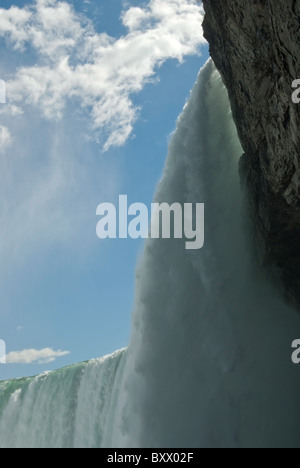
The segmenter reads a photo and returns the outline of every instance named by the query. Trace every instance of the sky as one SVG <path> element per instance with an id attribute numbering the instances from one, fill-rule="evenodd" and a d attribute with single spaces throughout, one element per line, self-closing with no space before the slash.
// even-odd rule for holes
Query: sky
<path id="1" fill-rule="evenodd" d="M 127 239 L 98 239 L 96 235 L 96 208 L 100 203 L 109 202 L 117 204 L 119 194 L 127 194 L 129 203 L 140 202 L 150 206 L 156 185 L 161 176 L 171 134 L 201 67 L 208 58 L 208 49 L 201 27 L 203 12 L 201 5 L 193 0 L 75 0 L 67 2 L 55 0 L 12 1 L 2 0 L 0 11 L 0 79 L 6 82 L 6 103 L 0 105 L 0 337 L 6 344 L 6 364 L 0 364 L 0 380 L 28 376 L 108 354 L 127 345 L 130 339 L 131 317 L 134 301 L 135 267 L 143 251 L 143 241 Z"/>

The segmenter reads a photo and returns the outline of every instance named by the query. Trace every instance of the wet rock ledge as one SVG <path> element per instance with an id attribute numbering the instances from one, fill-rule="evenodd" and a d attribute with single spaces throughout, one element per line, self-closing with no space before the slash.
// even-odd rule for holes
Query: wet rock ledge
<path id="1" fill-rule="evenodd" d="M 295 79 L 300 79 L 300 0 L 202 0 L 205 9 L 204 32 L 210 46 L 211 55 L 222 76 L 229 93 L 233 114 L 244 151 L 240 164 L 240 171 L 243 185 L 247 191 L 252 216 L 256 229 L 256 240 L 263 263 L 284 286 L 284 291 L 289 301 L 300 309 L 300 199 L 299 195 L 300 173 L 299 165 L 300 143 L 300 105 L 294 104 L 291 97 L 293 92 L 292 84 Z"/>

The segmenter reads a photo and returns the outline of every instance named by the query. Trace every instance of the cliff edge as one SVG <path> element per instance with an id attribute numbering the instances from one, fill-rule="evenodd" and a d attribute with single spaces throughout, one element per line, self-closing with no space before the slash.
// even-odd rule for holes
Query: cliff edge
<path id="1" fill-rule="evenodd" d="M 206 38 L 209 42 L 211 55 L 222 76 L 229 93 L 233 114 L 244 151 L 240 164 L 242 183 L 246 187 L 258 238 L 259 249 L 263 262 L 283 283 L 288 300 L 300 308 L 300 199 L 299 195 L 300 173 L 299 164 L 300 142 L 300 106 L 292 102 L 292 82 L 300 77 L 300 0 L 202 0 L 206 13 L 203 27 Z"/>

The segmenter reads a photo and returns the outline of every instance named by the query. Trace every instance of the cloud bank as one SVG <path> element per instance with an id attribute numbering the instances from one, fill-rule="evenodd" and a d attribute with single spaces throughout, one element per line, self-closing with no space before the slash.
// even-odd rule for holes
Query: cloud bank
<path id="1" fill-rule="evenodd" d="M 154 78 L 157 68 L 170 58 L 182 62 L 185 56 L 199 54 L 199 46 L 205 42 L 202 29 L 203 9 L 193 0 L 150 0 L 147 6 L 131 7 L 122 13 L 121 20 L 127 32 L 122 37 L 114 38 L 105 33 L 96 32 L 91 21 L 74 10 L 70 3 L 54 0 L 36 0 L 33 4 L 20 8 L 14 6 L 8 9 L 0 8 L 0 37 L 4 38 L 8 46 L 18 52 L 33 51 L 37 58 L 37 64 L 30 66 L 23 65 L 17 69 L 15 75 L 7 84 L 7 96 L 10 104 L 7 108 L 16 113 L 27 105 L 36 106 L 47 119 L 61 119 L 68 100 L 77 100 L 79 106 L 90 114 L 90 129 L 95 134 L 105 150 L 113 146 L 122 146 L 132 133 L 139 110 L 133 103 L 133 96 Z"/>
<path id="2" fill-rule="evenodd" d="M 50 348 L 45 348 L 41 350 L 32 349 L 28 349 L 21 351 L 12 352 L 6 355 L 6 364 L 31 364 L 35 363 L 42 364 L 47 364 L 55 361 L 57 358 L 65 356 L 70 354 L 70 351 L 62 351 L 61 350 L 55 351 Z"/>

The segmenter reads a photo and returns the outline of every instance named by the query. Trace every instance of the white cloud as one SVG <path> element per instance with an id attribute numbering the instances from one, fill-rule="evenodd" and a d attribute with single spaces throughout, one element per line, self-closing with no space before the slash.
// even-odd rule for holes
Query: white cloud
<path id="1" fill-rule="evenodd" d="M 4 126 L 0 125 L 0 152 L 4 151 L 11 141 L 11 135 L 8 128 Z"/>
<path id="2" fill-rule="evenodd" d="M 6 355 L 6 364 L 31 364 L 36 363 L 41 364 L 45 364 L 53 362 L 58 358 L 70 354 L 70 351 L 55 351 L 50 348 L 44 348 L 46 349 L 39 350 L 33 349 L 29 349 L 21 351 L 12 352 Z"/>
<path id="3" fill-rule="evenodd" d="M 127 34 L 119 38 L 113 38 L 104 33 L 100 34 L 95 32 L 90 21 L 81 14 L 77 13 L 69 3 L 53 0 L 37 0 L 33 5 L 21 8 L 0 9 L 0 36 L 4 37 L 10 47 L 21 50 L 33 49 L 40 59 L 36 66 L 24 66 L 17 69 L 15 76 L 7 85 L 9 102 L 15 106 L 21 107 L 25 104 L 37 106 L 46 118 L 59 120 L 62 116 L 67 100 L 76 99 L 81 107 L 89 112 L 91 119 L 91 127 L 103 144 L 104 150 L 124 144 L 132 132 L 139 110 L 132 102 L 133 95 L 139 92 L 154 76 L 158 67 L 169 58 L 176 59 L 181 62 L 185 56 L 198 53 L 200 44 L 204 43 L 202 27 L 203 10 L 194 0 L 150 0 L 147 6 L 130 8 L 122 14 L 121 21 L 127 29 Z"/>
<path id="4" fill-rule="evenodd" d="M 95 207 L 99 202 L 112 199 L 119 194 L 123 175 L 114 158 L 99 158 L 93 139 L 99 140 L 105 149 L 115 145 L 122 145 L 131 134 L 139 109 L 133 104 L 133 97 L 150 81 L 157 81 L 157 67 L 170 57 L 181 60 L 188 54 L 199 53 L 199 46 L 203 41 L 201 23 L 203 10 L 192 0 L 153 0 L 139 3 L 144 6 L 138 10 L 127 4 L 121 19 L 126 29 L 122 37 L 116 38 L 95 32 L 91 21 L 74 10 L 71 2 L 43 0 L 34 0 L 25 7 L 0 8 L 0 43 L 6 42 L 7 48 L 2 61 L 1 78 L 7 81 L 7 104 L 0 107 L 0 240 L 0 272 L 5 280 L 1 282 L 1 296 L 12 292 L 16 288 L 11 278 L 23 271 L 34 270 L 46 265 L 47 253 L 57 246 L 63 245 L 66 252 L 80 252 L 78 260 L 89 254 L 95 240 Z M 80 115 L 88 118 L 90 134 L 82 121 Z M 23 64 L 14 69 L 14 64 Z M 65 109 L 70 100 L 72 105 Z M 41 120 L 41 113 L 47 118 Z"/>

